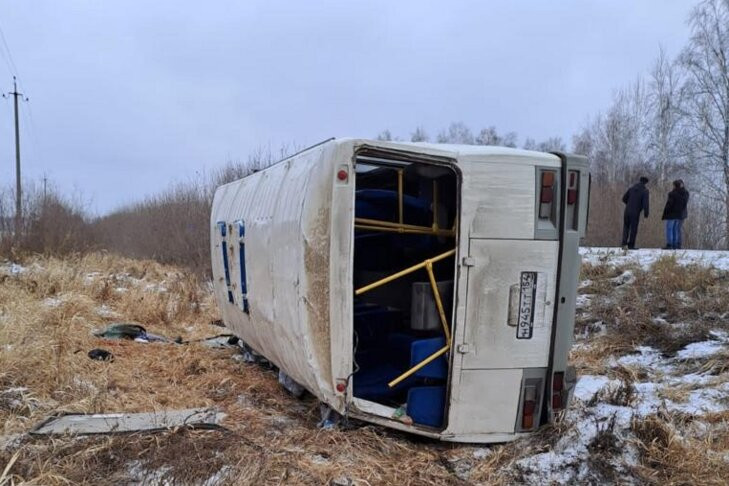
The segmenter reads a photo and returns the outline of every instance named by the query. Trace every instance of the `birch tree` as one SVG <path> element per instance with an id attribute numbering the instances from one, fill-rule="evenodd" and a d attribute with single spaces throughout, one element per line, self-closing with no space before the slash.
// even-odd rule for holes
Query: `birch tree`
<path id="1" fill-rule="evenodd" d="M 729 0 L 705 0 L 695 7 L 690 16 L 689 23 L 692 33 L 689 43 L 680 56 L 680 63 L 686 69 L 687 80 L 685 86 L 688 95 L 686 112 L 691 136 L 692 152 L 707 173 L 707 189 L 712 190 L 724 208 L 724 244 L 729 245 Z"/>

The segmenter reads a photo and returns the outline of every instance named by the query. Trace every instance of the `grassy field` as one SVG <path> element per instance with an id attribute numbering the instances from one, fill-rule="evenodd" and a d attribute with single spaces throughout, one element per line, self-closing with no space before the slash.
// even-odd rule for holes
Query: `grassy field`
<path id="1" fill-rule="evenodd" d="M 318 429 L 319 406 L 314 399 L 294 399 L 278 383 L 274 371 L 235 359 L 236 349 L 214 349 L 197 342 L 182 344 L 102 340 L 91 333 L 112 321 L 135 322 L 160 335 L 192 341 L 225 332 L 210 323 L 218 317 L 209 288 L 180 269 L 100 253 L 62 260 L 38 257 L 14 264 L 0 264 L 0 486 L 11 484 L 455 484 L 574 483 L 725 484 L 729 468 L 729 273 L 664 257 L 647 266 L 607 258 L 584 265 L 573 361 L 581 376 L 573 404 L 560 423 L 512 443 L 487 447 L 434 442 L 358 422 L 331 430 Z M 79 437 L 31 437 L 25 433 L 51 413 L 145 411 L 215 406 L 225 413 L 224 430 L 174 430 L 161 433 Z M 91 361 L 86 353 L 97 346 L 113 352 L 114 362 Z"/>

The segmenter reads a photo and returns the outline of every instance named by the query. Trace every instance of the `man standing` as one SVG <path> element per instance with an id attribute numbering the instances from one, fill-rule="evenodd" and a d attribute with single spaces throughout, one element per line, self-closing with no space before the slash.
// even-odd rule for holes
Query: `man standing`
<path id="1" fill-rule="evenodd" d="M 663 249 L 681 249 L 682 243 L 682 225 L 683 221 L 687 216 L 687 205 L 689 197 L 689 193 L 685 188 L 682 180 L 678 179 L 673 182 L 673 189 L 668 195 L 662 218 L 666 223 L 666 245 Z"/>
<path id="2" fill-rule="evenodd" d="M 640 213 L 643 212 L 646 219 L 649 213 L 649 191 L 646 186 L 649 180 L 645 177 L 640 177 L 639 182 L 629 188 L 627 192 L 623 196 L 622 200 L 625 205 L 623 234 L 622 245 L 624 249 L 635 249 L 635 243 L 639 221 Z"/>

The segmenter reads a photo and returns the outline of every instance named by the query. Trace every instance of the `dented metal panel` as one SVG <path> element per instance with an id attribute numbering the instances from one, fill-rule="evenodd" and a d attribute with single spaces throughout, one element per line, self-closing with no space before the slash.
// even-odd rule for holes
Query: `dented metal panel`
<path id="1" fill-rule="evenodd" d="M 348 409 L 353 416 L 391 427 L 445 440 L 491 442 L 516 438 L 515 425 L 523 368 L 548 366 L 559 241 L 535 241 L 535 167 L 561 167 L 557 155 L 504 148 L 384 142 L 344 139 L 329 141 L 294 156 L 270 168 L 218 188 L 214 198 L 211 219 L 211 251 L 215 292 L 225 324 L 237 335 L 323 401 L 343 414 L 352 395 L 335 391 L 336 383 L 344 381 L 352 374 L 352 327 L 354 199 L 353 160 L 359 147 L 415 156 L 424 160 L 452 160 L 461 178 L 457 259 L 469 264 L 457 265 L 454 286 L 453 339 L 460 352 L 451 352 L 448 428 L 440 432 L 395 422 L 354 405 Z M 246 265 L 250 313 L 241 311 L 239 286 L 235 288 L 235 304 L 228 303 L 222 265 L 221 238 L 215 231 L 216 221 L 234 222 L 243 218 L 246 225 Z M 529 339 L 516 339 L 517 328 L 509 324 L 510 289 L 525 271 L 537 274 L 532 335 Z M 239 254 L 231 253 L 231 282 L 240 282 Z M 568 349 L 559 344 L 559 364 L 564 363 Z M 349 177 L 341 180 L 335 176 L 338 170 L 347 170 Z M 580 259 L 576 252 L 562 257 Z"/>

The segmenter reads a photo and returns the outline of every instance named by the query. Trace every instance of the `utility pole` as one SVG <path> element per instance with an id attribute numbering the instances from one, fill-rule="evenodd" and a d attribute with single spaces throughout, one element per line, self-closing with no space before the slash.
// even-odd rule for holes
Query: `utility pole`
<path id="1" fill-rule="evenodd" d="M 13 91 L 7 94 L 14 97 L 14 115 L 15 137 L 16 159 L 16 203 L 15 226 L 15 238 L 18 239 L 20 237 L 22 224 L 22 210 L 21 177 L 20 152 L 19 119 L 19 115 L 18 98 L 23 99 L 23 95 L 18 92 L 16 77 L 13 75 L 13 82 L 14 86 Z M 7 97 L 4 93 L 2 97 Z M 28 101 L 28 97 L 23 100 Z"/>

